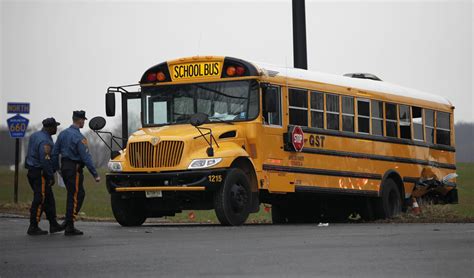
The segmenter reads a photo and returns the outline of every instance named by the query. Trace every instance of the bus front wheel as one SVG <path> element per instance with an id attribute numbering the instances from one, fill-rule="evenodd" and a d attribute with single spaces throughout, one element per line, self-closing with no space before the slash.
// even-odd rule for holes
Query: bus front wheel
<path id="1" fill-rule="evenodd" d="M 392 179 L 388 179 L 384 181 L 382 192 L 382 196 L 377 199 L 375 203 L 375 212 L 378 218 L 386 219 L 394 217 L 398 215 L 402 212 L 402 200 L 400 192 L 396 183 Z"/>
<path id="2" fill-rule="evenodd" d="M 130 227 L 131 226 L 140 226 L 145 222 L 146 218 L 146 214 L 143 201 L 141 201 L 138 199 L 129 198 L 124 200 L 121 195 L 115 193 L 111 195 L 111 205 L 113 214 L 117 222 L 122 226 Z"/>
<path id="3" fill-rule="evenodd" d="M 220 224 L 228 226 L 235 226 L 242 225 L 247 219 L 249 215 L 251 207 L 251 192 L 249 179 L 242 170 L 235 168 L 229 171 L 223 184 L 215 194 L 214 201 L 215 212 Z"/>

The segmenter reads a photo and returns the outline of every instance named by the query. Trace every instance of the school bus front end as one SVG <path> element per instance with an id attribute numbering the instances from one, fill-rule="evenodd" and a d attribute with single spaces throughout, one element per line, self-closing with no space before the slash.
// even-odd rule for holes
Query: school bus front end
<path id="1" fill-rule="evenodd" d="M 179 60 L 157 65 L 146 72 L 141 80 L 142 122 L 143 127 L 130 135 L 125 149 L 109 163 L 111 173 L 107 175 L 107 189 L 111 193 L 113 213 L 118 222 L 125 226 L 141 225 L 147 217 L 172 216 L 186 209 L 215 209 L 221 223 L 229 225 L 239 225 L 245 222 L 250 212 L 258 210 L 257 178 L 252 153 L 255 149 L 259 125 L 259 84 L 252 75 L 254 70 L 241 61 L 221 58 L 206 57 L 199 59 Z M 199 116 L 204 116 L 205 120 L 199 123 Z M 198 122 L 191 125 L 197 116 Z"/>

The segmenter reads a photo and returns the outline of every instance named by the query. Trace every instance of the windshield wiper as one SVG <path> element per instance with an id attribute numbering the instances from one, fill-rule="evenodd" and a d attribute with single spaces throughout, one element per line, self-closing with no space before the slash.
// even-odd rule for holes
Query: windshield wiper
<path id="1" fill-rule="evenodd" d="M 214 119 L 215 121 L 216 122 L 225 123 L 230 125 L 234 125 L 234 123 L 232 122 L 223 120 L 219 118 L 213 117 L 209 117 L 209 120 L 211 120 L 207 123 L 212 123 Z"/>

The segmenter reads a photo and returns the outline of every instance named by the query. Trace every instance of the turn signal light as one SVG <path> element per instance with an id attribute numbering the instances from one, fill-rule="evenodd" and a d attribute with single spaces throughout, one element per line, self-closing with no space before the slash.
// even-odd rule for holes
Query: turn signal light
<path id="1" fill-rule="evenodd" d="M 165 81 L 166 77 L 164 73 L 162 72 L 158 72 L 156 75 L 156 79 L 161 82 L 161 81 Z"/>
<path id="2" fill-rule="evenodd" d="M 236 73 L 236 68 L 233 66 L 229 66 L 228 68 L 227 66 L 226 74 L 229 76 L 234 76 Z"/>

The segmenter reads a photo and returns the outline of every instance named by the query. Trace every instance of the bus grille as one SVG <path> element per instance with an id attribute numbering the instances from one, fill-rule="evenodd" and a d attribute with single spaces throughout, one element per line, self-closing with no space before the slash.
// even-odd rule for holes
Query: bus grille
<path id="1" fill-rule="evenodd" d="M 161 141 L 155 147 L 149 142 L 138 142 L 130 143 L 128 149 L 128 155 L 129 161 L 131 166 L 135 168 L 150 168 L 169 167 L 173 167 L 179 164 L 181 159 L 184 147 L 184 143 L 181 141 Z"/>

